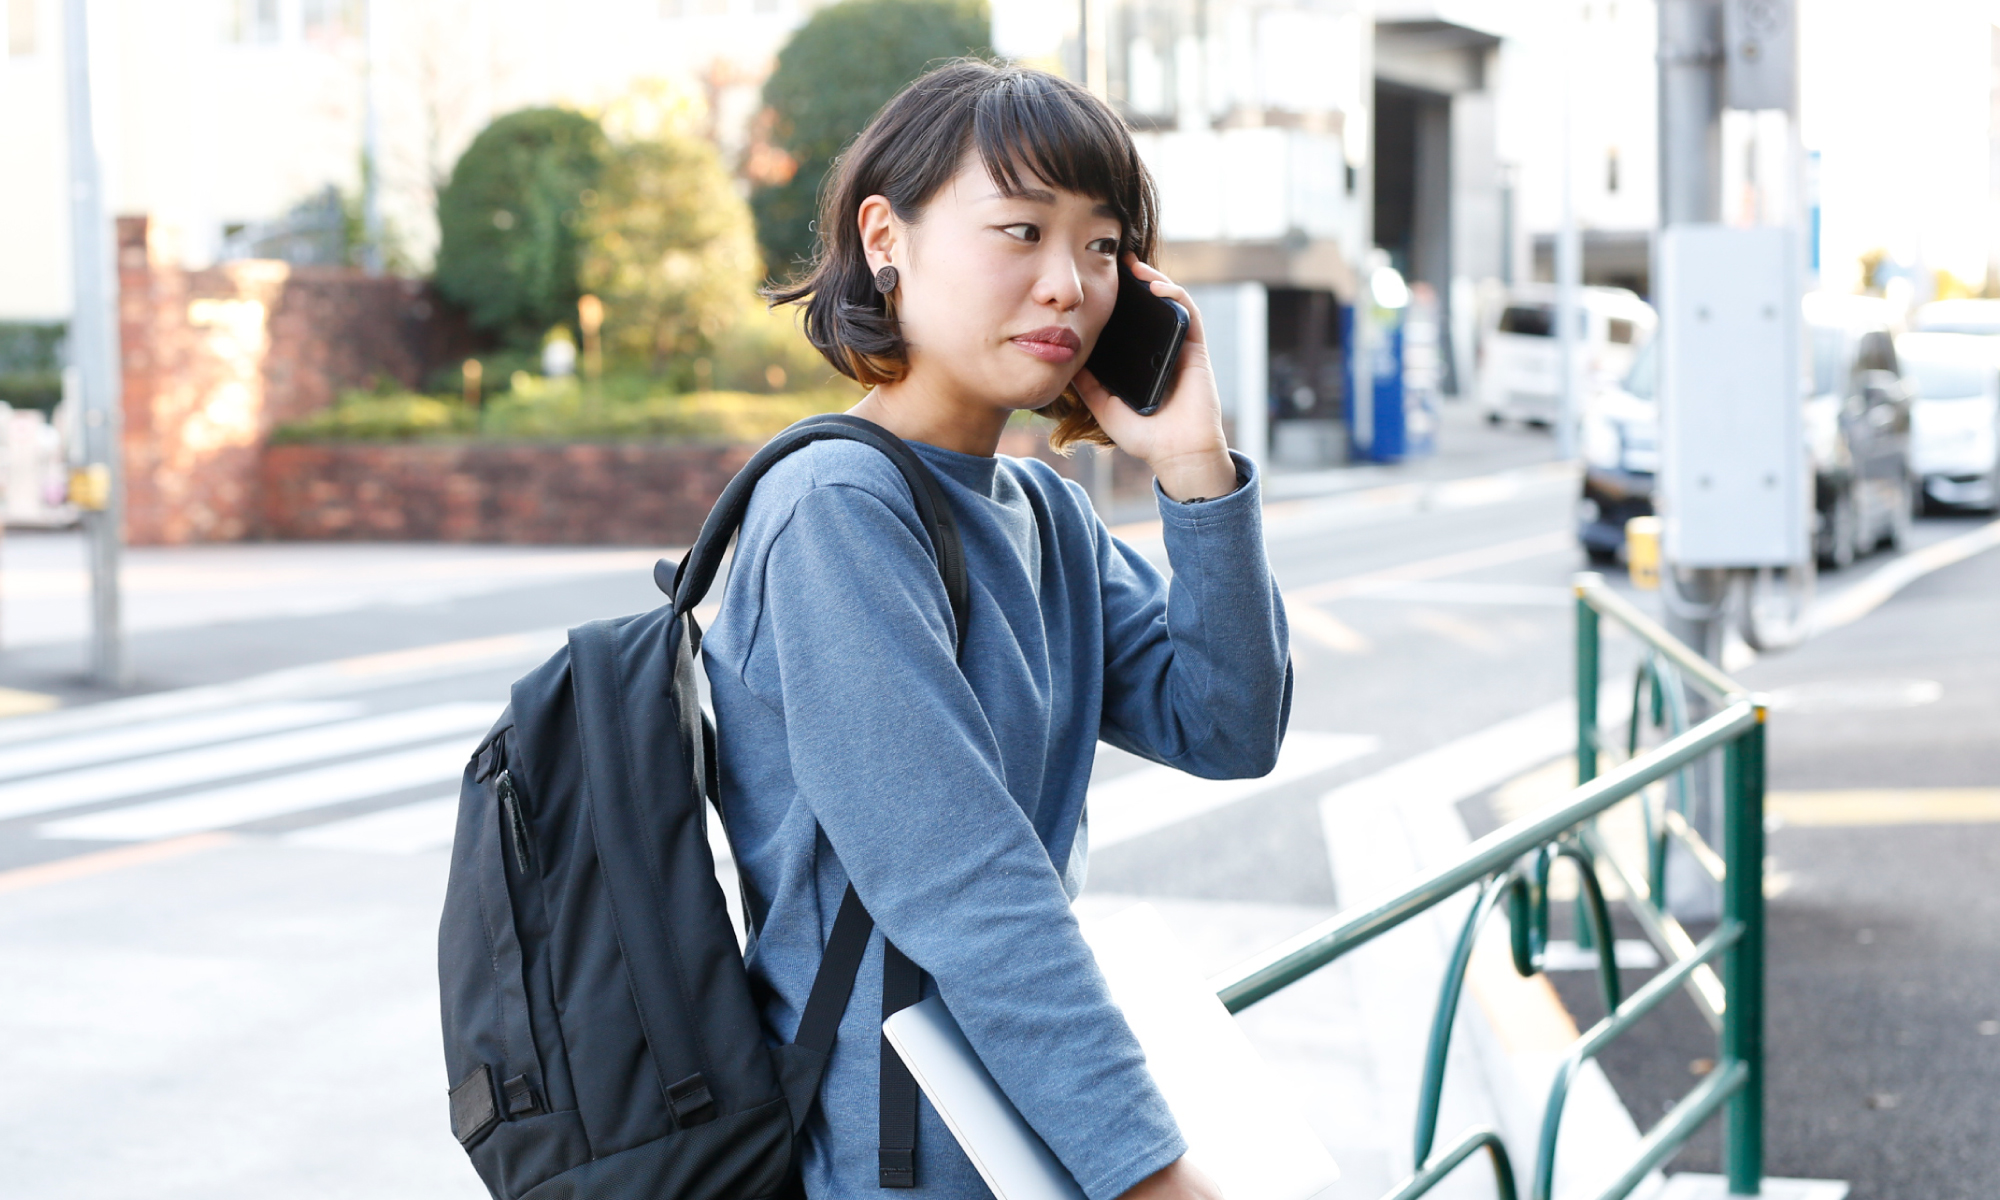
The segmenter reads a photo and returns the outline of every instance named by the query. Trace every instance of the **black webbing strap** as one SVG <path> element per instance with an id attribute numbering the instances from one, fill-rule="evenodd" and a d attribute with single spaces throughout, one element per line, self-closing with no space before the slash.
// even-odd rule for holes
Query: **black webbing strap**
<path id="1" fill-rule="evenodd" d="M 879 1088 L 879 1186 L 883 1188 L 913 1188 L 915 1184 L 915 1152 L 917 1136 L 918 1087 L 910 1071 L 884 1035 L 881 1046 Z M 885 938 L 882 1014 L 884 1021 L 893 1014 L 921 1001 L 923 972 Z"/>
<path id="2" fill-rule="evenodd" d="M 796 423 L 762 447 L 730 482 L 710 512 L 694 545 L 677 565 L 662 559 L 655 567 L 656 584 L 672 598 L 676 613 L 686 614 L 705 596 L 717 573 L 727 545 L 740 524 L 758 480 L 783 457 L 817 440 L 846 440 L 866 443 L 888 457 L 906 480 L 921 522 L 929 534 L 953 618 L 955 650 L 962 658 L 970 603 L 968 572 L 962 543 L 947 497 L 928 466 L 894 434 L 866 420 L 843 414 L 821 414 Z M 845 892 L 793 1044 L 823 1056 L 829 1055 L 874 924 L 851 884 Z M 885 1038 L 880 1039 L 880 1187 L 915 1187 L 914 1157 L 917 1137 L 918 1089 L 913 1077 Z M 920 1001 L 924 973 L 885 939 L 883 1018 Z M 712 732 L 704 745 L 714 746 Z"/>
<path id="3" fill-rule="evenodd" d="M 829 1055 L 874 925 L 851 883 L 847 888 L 830 934 L 793 1043 L 821 1055 Z"/>

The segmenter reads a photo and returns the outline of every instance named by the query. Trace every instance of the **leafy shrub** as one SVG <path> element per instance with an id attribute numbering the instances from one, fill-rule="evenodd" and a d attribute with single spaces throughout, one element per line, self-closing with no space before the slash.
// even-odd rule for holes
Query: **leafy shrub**
<path id="1" fill-rule="evenodd" d="M 465 309 L 476 328 L 507 341 L 533 345 L 550 326 L 575 321 L 582 242 L 580 228 L 605 168 L 609 148 L 600 125 L 588 116 L 564 108 L 535 108 L 499 117 L 477 136 L 459 160 L 438 200 L 440 235 L 435 281 L 442 296 Z"/>
<path id="2" fill-rule="evenodd" d="M 0 400 L 17 408 L 53 409 L 61 398 L 61 371 L 64 355 L 65 326 L 60 323 L 26 322 L 0 322 Z"/>
<path id="3" fill-rule="evenodd" d="M 762 394 L 738 391 L 668 392 L 651 380 L 626 376 L 607 379 L 602 387 L 587 391 L 576 378 L 548 379 L 521 372 L 480 411 L 468 407 L 459 398 L 402 393 L 347 392 L 332 408 L 275 430 L 272 441 L 398 441 L 478 438 L 510 441 L 626 440 L 682 440 L 761 441 L 807 415 L 849 408 L 860 394 L 850 383 L 816 390 Z"/>
<path id="4" fill-rule="evenodd" d="M 788 182 L 758 189 L 750 198 L 768 271 L 774 277 L 789 277 L 812 253 L 815 239 L 811 229 L 822 180 L 833 159 L 889 99 L 928 68 L 943 60 L 966 55 L 991 56 L 989 7 L 981 0 L 847 0 L 818 10 L 787 42 L 763 91 L 764 102 L 773 113 L 773 141 L 796 161 L 797 170 Z"/>
<path id="5" fill-rule="evenodd" d="M 580 267 L 582 287 L 604 301 L 606 352 L 615 359 L 661 376 L 675 359 L 700 355 L 754 303 L 758 264 L 751 217 L 712 144 L 694 130 L 695 105 L 664 83 L 641 84 L 608 107 L 603 117 L 611 145 L 595 201 L 581 226 L 585 240 Z"/>
<path id="6" fill-rule="evenodd" d="M 472 433 L 477 428 L 476 414 L 459 400 L 402 392 L 376 392 L 355 390 L 342 393 L 333 406 L 298 421 L 280 425 L 270 438 L 273 442 L 327 440 L 394 441 Z"/>

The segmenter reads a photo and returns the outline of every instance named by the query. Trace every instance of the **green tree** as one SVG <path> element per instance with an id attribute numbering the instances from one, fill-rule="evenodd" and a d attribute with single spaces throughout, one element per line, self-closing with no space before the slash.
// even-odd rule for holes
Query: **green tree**
<path id="1" fill-rule="evenodd" d="M 604 302 L 606 352 L 627 362 L 643 362 L 653 374 L 662 374 L 672 360 L 702 352 L 754 302 L 759 265 L 750 215 L 712 144 L 683 130 L 664 128 L 614 143 L 595 201 L 582 228 L 586 238 L 581 271 L 582 285 Z"/>
<path id="2" fill-rule="evenodd" d="M 772 276 L 792 275 L 813 252 L 812 228 L 820 185 L 833 159 L 889 99 L 936 62 L 965 55 L 991 56 L 989 10 L 984 0 L 845 0 L 820 10 L 797 31 L 779 54 L 762 95 L 773 115 L 772 140 L 798 164 L 790 180 L 755 190 L 751 201 L 767 266 Z"/>
<path id="3" fill-rule="evenodd" d="M 609 147 L 602 129 L 593 118 L 565 108 L 535 108 L 499 117 L 478 135 L 458 161 L 438 200 L 440 238 L 435 277 L 441 295 L 466 309 L 475 327 L 515 344 L 535 344 L 551 326 L 575 321 L 581 242 L 579 226 L 604 172 Z"/>

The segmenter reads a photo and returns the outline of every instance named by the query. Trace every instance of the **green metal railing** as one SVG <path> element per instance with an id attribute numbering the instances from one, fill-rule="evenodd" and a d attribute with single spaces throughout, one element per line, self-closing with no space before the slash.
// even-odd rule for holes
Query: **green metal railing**
<path id="1" fill-rule="evenodd" d="M 1552 1081 L 1534 1162 L 1531 1200 L 1551 1200 L 1557 1140 L 1568 1092 L 1581 1067 L 1676 991 L 1685 988 L 1718 1033 L 1717 1065 L 1642 1138 L 1633 1160 L 1600 1199 L 1621 1200 L 1719 1111 L 1723 1116 L 1725 1166 L 1731 1195 L 1758 1195 L 1762 1173 L 1764 918 L 1763 910 L 1765 705 L 1608 588 L 1596 573 L 1576 577 L 1577 788 L 1567 796 L 1478 840 L 1455 862 L 1421 877 L 1390 897 L 1340 914 L 1212 980 L 1229 1012 L 1239 1012 L 1464 891 L 1475 893 L 1445 973 L 1426 1054 L 1413 1155 L 1416 1170 L 1383 1200 L 1414 1200 L 1482 1149 L 1491 1161 L 1501 1200 L 1516 1200 L 1518 1181 L 1501 1137 L 1488 1127 L 1471 1128 L 1439 1151 L 1436 1132 L 1450 1034 L 1478 932 L 1494 909 L 1506 906 L 1513 966 L 1524 977 L 1541 971 L 1549 925 L 1549 875 L 1556 859 L 1569 859 L 1579 875 L 1577 944 L 1597 950 L 1599 983 L 1608 1014 L 1573 1043 Z M 1642 644 L 1624 762 L 1600 774 L 1606 741 L 1599 720 L 1603 618 L 1618 622 Z M 1667 848 L 1676 841 L 1722 889 L 1722 918 L 1698 945 L 1665 905 Z M 1622 994 L 1601 870 L 1609 870 L 1624 887 L 1624 904 L 1665 959 L 1662 970 L 1628 998 Z M 1718 751 L 1723 756 L 1720 852 L 1688 823 L 1688 769 Z M 1628 799 L 1642 807 L 1645 862 L 1629 863 L 1600 835 L 1595 818 Z M 1706 693 L 1719 710 L 1689 727 L 1684 684 Z M 1647 708 L 1664 741 L 1639 754 Z"/>

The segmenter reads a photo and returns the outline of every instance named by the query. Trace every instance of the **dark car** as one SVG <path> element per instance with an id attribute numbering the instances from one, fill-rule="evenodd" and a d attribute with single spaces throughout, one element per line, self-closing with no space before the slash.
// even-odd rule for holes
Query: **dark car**
<path id="1" fill-rule="evenodd" d="M 1883 544 L 1901 544 L 1918 497 L 1910 451 L 1911 392 L 1902 377 L 1884 303 L 1868 296 L 1808 295 L 1804 309 L 1813 360 L 1802 414 L 1806 445 L 1814 473 L 1814 552 L 1823 565 L 1837 568 Z M 1578 514 L 1580 542 L 1594 564 L 1616 563 L 1624 547 L 1624 523 L 1634 516 L 1652 515 L 1655 477 L 1659 465 L 1655 341 L 1642 350 L 1624 382 L 1593 397 L 1584 414 L 1582 444 L 1586 470 Z"/>

